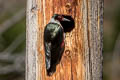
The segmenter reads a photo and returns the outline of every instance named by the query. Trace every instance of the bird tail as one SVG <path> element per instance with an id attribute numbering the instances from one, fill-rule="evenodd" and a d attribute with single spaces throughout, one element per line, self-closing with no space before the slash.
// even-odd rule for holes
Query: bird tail
<path id="1" fill-rule="evenodd" d="M 56 71 L 56 67 L 52 66 L 48 69 L 47 70 L 47 75 L 50 76 Z"/>

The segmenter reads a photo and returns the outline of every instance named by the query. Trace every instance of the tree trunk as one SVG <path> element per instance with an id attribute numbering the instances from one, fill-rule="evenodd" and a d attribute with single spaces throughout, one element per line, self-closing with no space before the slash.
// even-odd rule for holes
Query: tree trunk
<path id="1" fill-rule="evenodd" d="M 103 4 L 104 0 L 27 0 L 27 19 L 26 39 L 27 37 L 26 44 L 26 80 L 102 80 L 102 51 L 103 45 L 102 40 L 103 34 Z M 57 65 L 56 72 L 50 77 L 46 75 L 45 58 L 44 48 L 43 43 L 43 33 L 46 23 L 47 25 L 50 19 L 55 13 L 60 14 L 64 14 L 71 15 L 73 18 L 75 22 L 75 27 L 71 32 L 66 34 L 65 44 L 65 48 L 60 64 Z"/>

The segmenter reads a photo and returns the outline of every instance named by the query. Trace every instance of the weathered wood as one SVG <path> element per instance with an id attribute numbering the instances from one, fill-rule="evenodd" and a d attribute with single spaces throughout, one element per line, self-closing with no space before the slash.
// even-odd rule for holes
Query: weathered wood
<path id="1" fill-rule="evenodd" d="M 26 51 L 26 80 L 102 80 L 102 46 L 103 18 L 103 0 L 28 0 L 27 3 L 27 27 L 26 32 L 27 32 L 26 36 L 27 40 L 26 39 L 27 46 Z M 61 60 L 60 64 L 57 65 L 56 72 L 50 77 L 49 78 L 46 74 L 45 63 L 45 56 L 43 42 L 43 33 L 45 25 L 48 23 L 53 14 L 56 14 L 54 13 L 61 14 L 65 14 L 70 15 L 74 18 L 75 22 L 75 27 L 72 32 L 66 34 L 65 50 Z"/>

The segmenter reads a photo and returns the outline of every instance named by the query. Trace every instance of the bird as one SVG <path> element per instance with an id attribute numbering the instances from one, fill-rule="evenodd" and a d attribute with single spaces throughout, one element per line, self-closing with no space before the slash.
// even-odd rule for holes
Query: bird
<path id="1" fill-rule="evenodd" d="M 47 25 L 45 26 L 44 33 L 44 45 L 45 55 L 45 59 L 46 67 L 47 75 L 50 76 L 56 71 L 56 65 L 60 63 L 61 58 L 65 48 L 65 36 L 64 29 L 60 22 L 67 21 L 69 22 L 70 20 L 66 18 L 65 19 L 62 15 L 58 14 L 54 14 Z"/>

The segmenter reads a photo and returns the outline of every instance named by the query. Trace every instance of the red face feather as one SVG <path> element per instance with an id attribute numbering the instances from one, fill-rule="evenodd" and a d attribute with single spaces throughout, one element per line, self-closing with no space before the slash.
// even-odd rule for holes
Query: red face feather
<path id="1" fill-rule="evenodd" d="M 60 15 L 55 18 L 55 19 L 59 21 L 63 21 L 63 17 L 64 16 Z"/>

